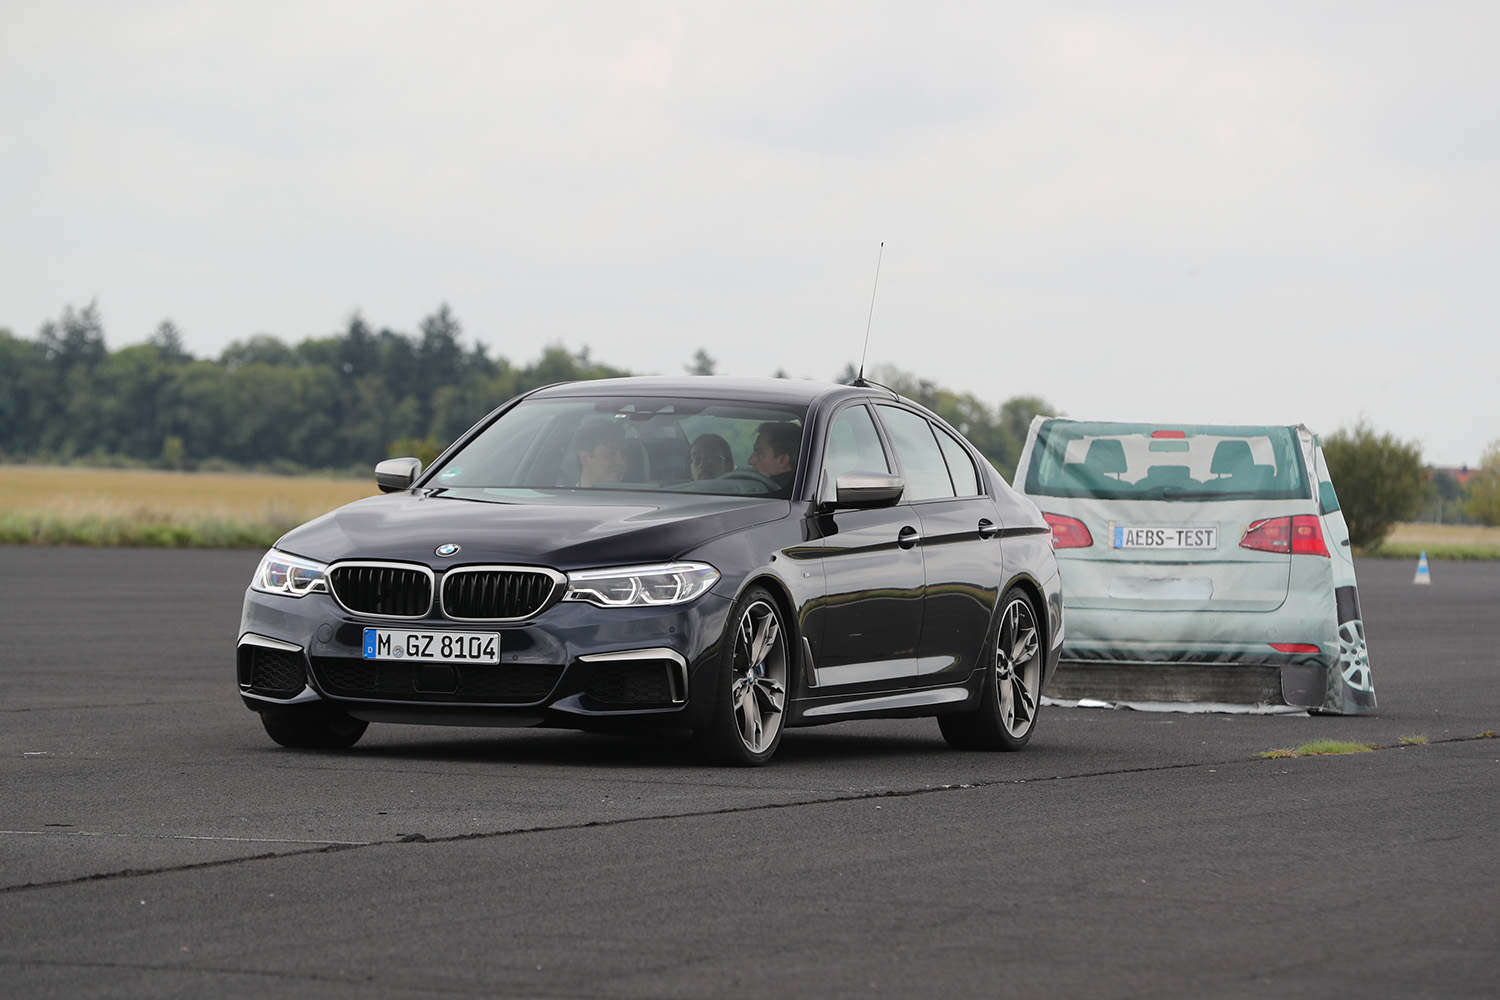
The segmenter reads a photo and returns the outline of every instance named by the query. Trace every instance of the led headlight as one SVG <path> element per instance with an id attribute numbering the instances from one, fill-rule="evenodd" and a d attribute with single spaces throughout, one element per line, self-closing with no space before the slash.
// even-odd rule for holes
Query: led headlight
<path id="1" fill-rule="evenodd" d="M 272 548 L 262 559 L 252 580 L 252 589 L 263 592 L 298 597 L 311 593 L 328 593 L 325 565 L 283 553 Z"/>
<path id="2" fill-rule="evenodd" d="M 562 600 L 587 602 L 603 607 L 632 607 L 673 605 L 687 603 L 707 592 L 721 576 L 713 567 L 702 563 L 682 562 L 601 570 L 578 571 L 568 574 L 568 589 Z"/>

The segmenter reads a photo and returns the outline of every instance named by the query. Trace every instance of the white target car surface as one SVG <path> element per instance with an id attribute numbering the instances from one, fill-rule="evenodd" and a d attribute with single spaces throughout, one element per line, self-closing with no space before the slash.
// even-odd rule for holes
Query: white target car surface
<path id="1" fill-rule="evenodd" d="M 1037 417 L 1030 428 L 1013 485 L 1037 504 L 1049 522 L 1063 580 L 1068 629 L 1054 690 L 1062 696 L 1128 700 L 1261 703 L 1343 714 L 1372 711 L 1376 704 L 1347 528 L 1318 440 L 1305 426 L 1246 426 L 1096 422 Z"/>

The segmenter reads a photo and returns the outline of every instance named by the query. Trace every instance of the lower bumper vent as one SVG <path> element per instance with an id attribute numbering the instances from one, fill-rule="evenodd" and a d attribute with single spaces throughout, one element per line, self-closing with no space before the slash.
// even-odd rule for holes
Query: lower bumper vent
<path id="1" fill-rule="evenodd" d="M 404 661 L 372 661 L 342 657 L 314 657 L 312 663 L 314 674 L 321 688 L 329 695 L 354 699 L 413 701 L 452 703 L 534 703 L 545 699 L 555 686 L 563 670 L 562 665 L 528 664 L 471 665 L 451 667 L 452 675 L 440 685 L 433 683 L 431 665 Z"/>
<path id="2" fill-rule="evenodd" d="M 588 696 L 601 704 L 638 707 L 656 705 L 671 705 L 681 700 L 681 694 L 676 690 L 678 665 L 668 660 L 640 660 L 634 661 L 595 663 L 587 690 Z"/>
<path id="3" fill-rule="evenodd" d="M 289 699 L 302 692 L 306 685 L 304 658 L 301 653 L 251 646 L 241 648 L 240 683 L 252 693 L 267 697 Z"/>

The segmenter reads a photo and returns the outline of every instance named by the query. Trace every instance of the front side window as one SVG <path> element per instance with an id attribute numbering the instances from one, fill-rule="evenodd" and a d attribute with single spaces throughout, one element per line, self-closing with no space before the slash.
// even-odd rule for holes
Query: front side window
<path id="1" fill-rule="evenodd" d="M 829 484 L 835 483 L 839 476 L 855 471 L 889 473 L 890 469 L 872 416 L 865 405 L 852 405 L 839 412 L 830 426 L 824 461 L 825 476 Z"/>

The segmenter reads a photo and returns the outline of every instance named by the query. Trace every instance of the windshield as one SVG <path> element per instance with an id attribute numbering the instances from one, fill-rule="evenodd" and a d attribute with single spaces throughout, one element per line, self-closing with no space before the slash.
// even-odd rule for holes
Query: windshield
<path id="1" fill-rule="evenodd" d="M 1142 424 L 1056 420 L 1045 423 L 1037 433 L 1025 482 L 1027 494 L 1072 497 L 1195 501 L 1231 499 L 1296 499 L 1310 496 L 1296 435 L 1291 427 Z"/>
<path id="2" fill-rule="evenodd" d="M 740 400 L 611 396 L 526 400 L 505 412 L 446 462 L 425 486 L 489 490 L 657 490 L 724 495 L 788 496 L 798 460 L 805 407 Z"/>

